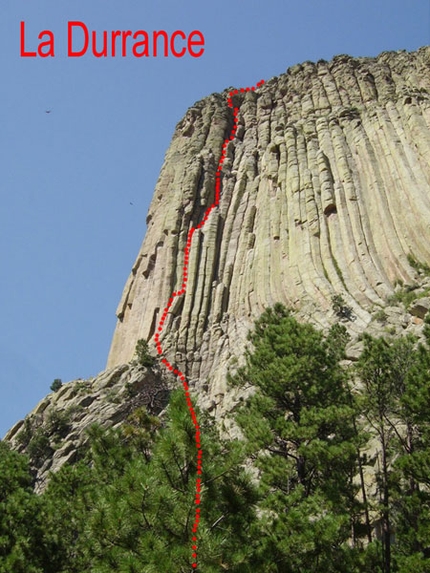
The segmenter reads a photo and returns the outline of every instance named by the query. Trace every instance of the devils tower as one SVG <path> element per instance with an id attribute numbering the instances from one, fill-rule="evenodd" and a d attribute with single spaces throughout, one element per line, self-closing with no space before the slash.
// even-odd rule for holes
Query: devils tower
<path id="1" fill-rule="evenodd" d="M 353 313 L 348 326 L 353 335 L 365 330 L 375 309 L 384 307 L 396 284 L 412 284 L 416 273 L 410 261 L 430 262 L 430 48 L 423 48 L 414 53 L 388 51 L 375 58 L 353 58 L 342 54 L 331 61 L 305 62 L 272 79 L 256 91 L 236 94 L 235 105 L 239 107 L 237 135 L 229 144 L 222 172 L 222 191 L 219 205 L 211 214 L 204 227 L 193 235 L 190 257 L 187 293 L 176 299 L 168 315 L 162 335 L 165 355 L 182 370 L 199 391 L 201 403 L 222 402 L 227 371 L 242 353 L 248 330 L 264 308 L 278 301 L 296 310 L 297 316 L 325 329 L 333 320 L 332 297 L 340 294 Z M 214 201 L 215 173 L 224 139 L 233 125 L 232 113 L 226 104 L 226 91 L 197 102 L 177 125 L 158 180 L 147 218 L 147 232 L 117 309 L 118 318 L 107 365 L 109 369 L 131 360 L 138 339 L 150 341 L 171 292 L 179 290 L 188 231 L 199 223 L 207 207 Z"/>
<path id="2" fill-rule="evenodd" d="M 352 338 L 346 354 L 351 363 L 361 353 L 357 341 L 361 332 L 420 335 L 423 319 L 430 306 L 430 94 L 430 47 L 413 52 L 386 52 L 375 58 L 353 58 L 342 54 L 331 61 L 305 62 L 266 82 L 253 91 L 234 93 L 233 104 L 238 109 L 235 136 L 229 141 L 222 166 L 220 200 L 204 224 L 194 232 L 189 250 L 187 291 L 173 299 L 160 336 L 164 357 L 184 374 L 199 406 L 207 409 L 225 423 L 225 415 L 237 402 L 238 396 L 228 387 L 227 376 L 242 360 L 248 333 L 265 308 L 279 302 L 292 309 L 297 319 L 325 330 L 340 319 L 332 300 L 338 296 L 349 312 L 342 319 Z M 35 463 L 36 489 L 44 489 L 50 472 L 76 459 L 88 428 L 93 422 L 116 427 L 141 405 L 158 415 L 167 403 L 169 381 L 161 364 L 143 370 L 133 362 L 137 341 L 146 340 L 155 357 L 154 335 L 171 293 L 181 290 L 188 232 L 200 224 L 208 207 L 215 201 L 217 170 L 225 139 L 231 134 L 235 119 L 227 101 L 231 88 L 220 94 L 213 94 L 191 106 L 177 126 L 166 154 L 147 217 L 146 234 L 117 308 L 117 321 L 106 370 L 90 380 L 71 382 L 41 401 L 27 418 L 18 422 L 4 438 L 22 452 L 41 435 L 47 447 Z M 59 440 L 52 421 L 67 418 Z M 414 304 L 403 304 L 404 292 Z"/>

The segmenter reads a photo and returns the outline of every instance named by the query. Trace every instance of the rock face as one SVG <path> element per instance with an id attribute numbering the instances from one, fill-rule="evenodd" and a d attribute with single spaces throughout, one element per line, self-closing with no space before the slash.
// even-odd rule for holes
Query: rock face
<path id="1" fill-rule="evenodd" d="M 42 492 L 49 478 L 49 472 L 56 472 L 64 464 L 76 461 L 88 440 L 87 430 L 94 424 L 106 427 L 114 427 L 124 422 L 137 408 L 144 407 L 152 415 L 159 415 L 168 403 L 170 381 L 162 374 L 157 366 L 151 369 L 144 368 L 134 363 L 128 363 L 108 370 L 89 380 L 76 380 L 63 385 L 59 390 L 46 396 L 25 419 L 18 422 L 6 435 L 4 439 L 17 451 L 29 454 L 35 477 L 35 492 Z"/>
<path id="2" fill-rule="evenodd" d="M 347 322 L 351 332 L 357 334 L 370 324 L 372 312 L 384 306 L 396 283 L 412 284 L 417 280 L 417 264 L 430 264 L 430 47 L 413 52 L 383 53 L 376 59 L 336 56 L 331 62 L 303 63 L 272 79 L 256 91 L 235 95 L 235 105 L 240 106 L 238 136 L 229 143 L 222 173 L 222 198 L 203 228 L 193 234 L 187 292 L 175 301 L 162 332 L 162 346 L 169 361 L 177 365 L 198 389 L 202 405 L 221 402 L 226 391 L 225 374 L 243 352 L 249 328 L 265 307 L 279 301 L 297 310 L 298 316 L 324 328 L 335 319 L 331 297 L 341 294 L 356 320 Z M 178 124 L 164 162 L 148 214 L 146 235 L 117 309 L 118 320 L 108 361 L 109 369 L 131 360 L 138 339 L 152 340 L 158 321 L 172 292 L 180 288 L 187 231 L 199 223 L 206 208 L 213 202 L 216 170 L 224 138 L 228 136 L 234 121 L 224 94 L 214 94 L 195 104 Z"/>
<path id="3" fill-rule="evenodd" d="M 206 224 L 192 236 L 186 293 L 174 300 L 161 335 L 166 358 L 184 372 L 200 403 L 222 421 L 224 430 L 234 436 L 235 429 L 224 415 L 237 401 L 236 391 L 226 389 L 226 374 L 242 357 L 248 331 L 265 307 L 280 302 L 295 309 L 298 318 L 324 328 L 341 319 L 352 335 L 345 366 L 358 359 L 363 346 L 357 335 L 365 329 L 371 335 L 412 333 L 421 336 L 424 316 L 430 309 L 430 47 L 414 53 L 385 53 L 374 59 L 354 59 L 347 56 L 295 66 L 254 92 L 236 94 L 234 103 L 239 109 L 237 137 L 229 143 L 222 171 L 222 192 L 219 206 L 213 210 Z M 144 406 L 153 414 L 161 413 L 167 402 L 170 387 L 177 386 L 177 378 L 169 377 L 160 363 L 148 370 L 132 362 L 137 341 L 142 338 L 153 344 L 153 335 L 170 295 L 181 286 L 185 246 L 189 229 L 196 226 L 215 197 L 215 175 L 224 140 L 230 133 L 234 121 L 226 93 L 209 96 L 191 108 L 177 127 L 162 169 L 147 219 L 147 232 L 117 310 L 118 319 L 106 370 L 91 380 L 70 382 L 41 401 L 25 420 L 18 422 L 4 437 L 16 450 L 30 453 L 38 492 L 44 489 L 50 471 L 56 471 L 65 463 L 75 461 L 88 437 L 85 431 L 95 422 L 106 427 L 120 424 L 139 407 Z"/>

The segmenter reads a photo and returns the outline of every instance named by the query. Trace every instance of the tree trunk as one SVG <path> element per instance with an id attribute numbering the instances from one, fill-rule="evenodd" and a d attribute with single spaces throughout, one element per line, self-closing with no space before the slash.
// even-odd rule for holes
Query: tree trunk
<path id="1" fill-rule="evenodd" d="M 391 573 L 391 534 L 390 511 L 389 503 L 390 501 L 390 494 L 388 480 L 387 446 L 385 438 L 385 432 L 381 435 L 382 457 L 383 487 L 383 501 L 382 524 L 382 535 L 383 557 L 383 569 L 384 573 Z"/>

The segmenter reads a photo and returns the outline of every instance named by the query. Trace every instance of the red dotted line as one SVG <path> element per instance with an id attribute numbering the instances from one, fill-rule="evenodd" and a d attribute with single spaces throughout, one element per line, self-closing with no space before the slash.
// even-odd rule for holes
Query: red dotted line
<path id="1" fill-rule="evenodd" d="M 211 212 L 219 203 L 221 192 L 221 174 L 222 166 L 226 157 L 228 143 L 235 138 L 238 124 L 238 118 L 239 108 L 233 106 L 233 97 L 238 94 L 253 91 L 264 84 L 263 79 L 254 86 L 231 91 L 227 99 L 228 106 L 233 109 L 234 120 L 234 124 L 229 137 L 223 142 L 221 157 L 219 161 L 216 174 L 215 195 L 215 200 L 213 204 L 208 207 L 201 222 L 196 227 L 192 227 L 188 233 L 186 246 L 184 252 L 184 262 L 181 289 L 172 293 L 160 319 L 154 339 L 157 351 L 159 355 L 163 354 L 160 337 L 167 316 L 175 298 L 185 294 L 188 277 L 189 254 L 193 235 L 196 229 L 201 229 L 206 222 Z M 188 407 L 195 429 L 195 443 L 197 451 L 197 474 L 195 490 L 195 501 L 196 507 L 194 520 L 192 530 L 193 535 L 192 540 L 192 565 L 193 569 L 197 569 L 198 565 L 197 560 L 197 552 L 198 530 L 200 519 L 200 510 L 199 506 L 201 501 L 200 495 L 202 482 L 201 477 L 202 473 L 202 459 L 203 455 L 201 447 L 200 434 L 200 428 L 189 392 L 189 387 L 185 375 L 178 369 L 173 366 L 164 356 L 161 361 L 169 371 L 173 372 L 182 382 L 186 400 Z"/>

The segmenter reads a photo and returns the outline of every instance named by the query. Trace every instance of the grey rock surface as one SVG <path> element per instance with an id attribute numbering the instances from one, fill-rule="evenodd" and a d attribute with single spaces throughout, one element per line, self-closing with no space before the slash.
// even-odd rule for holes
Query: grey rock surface
<path id="1" fill-rule="evenodd" d="M 198 391 L 202 406 L 222 403 L 227 391 L 225 381 L 227 371 L 243 352 L 248 332 L 254 320 L 266 307 L 279 301 L 295 309 L 298 317 L 324 329 L 336 320 L 330 299 L 340 293 L 355 317 L 346 326 L 355 337 L 371 324 L 373 308 L 383 308 L 397 281 L 405 285 L 417 282 L 417 270 L 409 263 L 410 257 L 422 263 L 430 263 L 430 47 L 413 52 L 386 52 L 375 58 L 335 57 L 331 62 L 303 63 L 272 79 L 256 91 L 236 95 L 234 104 L 240 107 L 237 137 L 227 145 L 227 158 L 223 165 L 221 201 L 203 228 L 194 233 L 191 248 L 187 290 L 171 308 L 161 336 L 165 357 L 183 371 Z M 172 291 L 181 289 L 184 249 L 189 229 L 199 223 L 206 208 L 214 201 L 215 173 L 224 138 L 228 136 L 233 122 L 232 111 L 226 106 L 226 93 L 211 95 L 190 108 L 176 129 L 162 168 L 147 218 L 147 232 L 117 309 L 118 320 L 108 360 L 108 368 L 130 361 L 137 339 L 144 338 L 152 344 L 154 332 Z M 406 328 L 403 311 L 401 319 L 388 318 L 401 330 Z"/>
<path id="2" fill-rule="evenodd" d="M 87 431 L 94 423 L 106 427 L 115 427 L 125 421 L 130 414 L 140 407 L 145 407 L 150 414 L 159 415 L 167 405 L 169 393 L 169 383 L 157 367 L 149 369 L 131 363 L 121 365 L 105 371 L 90 380 L 76 380 L 65 384 L 57 391 L 46 396 L 25 419 L 20 421 L 8 431 L 4 439 L 18 451 L 29 453 L 36 478 L 35 488 L 38 493 L 45 488 L 50 472 L 57 472 L 65 463 L 75 461 L 81 453 L 88 440 Z"/>
<path id="3" fill-rule="evenodd" d="M 224 416 L 240 399 L 237 390 L 227 389 L 226 374 L 241 363 L 251 325 L 267 306 L 280 302 L 293 309 L 297 318 L 325 330 L 340 319 L 352 336 L 347 352 L 346 368 L 358 359 L 362 346 L 358 337 L 364 330 L 374 335 L 422 335 L 422 321 L 430 306 L 430 279 L 426 274 L 430 264 L 430 47 L 413 52 L 386 52 L 375 58 L 335 57 L 331 62 L 303 63 L 272 79 L 256 91 L 236 95 L 234 103 L 239 109 L 237 137 L 229 142 L 222 172 L 222 192 L 219 207 L 213 210 L 204 227 L 194 233 L 191 246 L 187 290 L 171 307 L 161 336 L 165 357 L 185 374 L 197 401 L 220 421 L 227 435 L 237 435 L 237 428 Z M 159 177 L 148 214 L 146 235 L 126 284 L 117 311 L 118 319 L 105 372 L 90 380 L 70 382 L 40 402 L 28 417 L 14 426 L 4 438 L 20 451 L 28 451 L 29 443 L 43 433 L 48 454 L 37 460 L 38 491 L 44 488 L 48 473 L 75 459 L 86 439 L 85 429 L 95 422 L 109 427 L 122 423 L 133 410 L 142 405 L 157 414 L 164 408 L 170 383 L 160 364 L 149 370 L 131 363 L 138 339 L 147 339 L 154 355 L 153 335 L 171 293 L 181 288 L 185 246 L 189 230 L 200 222 L 207 207 L 214 202 L 216 171 L 223 143 L 233 124 L 232 110 L 226 104 L 227 92 L 210 96 L 192 106 L 176 129 Z M 349 316 L 339 317 L 333 308 L 332 296 L 340 295 L 351 312 Z"/>

